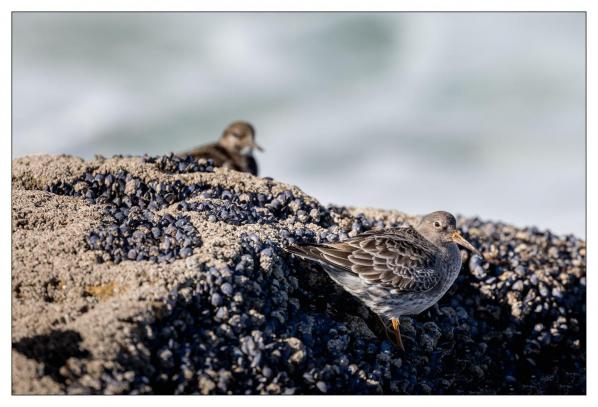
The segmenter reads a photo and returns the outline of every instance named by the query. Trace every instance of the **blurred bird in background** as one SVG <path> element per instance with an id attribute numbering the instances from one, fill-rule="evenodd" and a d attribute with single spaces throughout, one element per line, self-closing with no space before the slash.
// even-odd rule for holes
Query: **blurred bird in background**
<path id="1" fill-rule="evenodd" d="M 254 149 L 261 151 L 264 149 L 255 142 L 255 132 L 254 128 L 250 123 L 243 121 L 235 121 L 226 127 L 220 139 L 215 143 L 205 145 L 197 147 L 187 152 L 177 154 L 182 157 L 192 156 L 197 159 L 209 159 L 213 160 L 214 166 L 227 168 L 243 172 L 247 172 L 257 176 L 258 174 L 258 166 L 253 154 Z"/>

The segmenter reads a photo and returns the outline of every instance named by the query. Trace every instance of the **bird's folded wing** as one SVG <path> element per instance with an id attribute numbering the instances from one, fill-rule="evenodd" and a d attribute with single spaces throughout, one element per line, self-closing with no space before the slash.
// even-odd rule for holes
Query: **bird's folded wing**
<path id="1" fill-rule="evenodd" d="M 178 156 L 183 157 L 191 156 L 197 159 L 204 158 L 209 158 L 219 162 L 220 163 L 230 158 L 230 156 L 226 150 L 216 144 L 209 144 L 194 148 L 185 152 L 177 153 Z"/>
<path id="2" fill-rule="evenodd" d="M 426 291 L 434 287 L 438 281 L 439 276 L 435 268 L 436 256 L 434 246 L 412 228 L 400 228 L 388 233 L 381 232 L 361 235 L 340 243 L 314 246 L 310 245 L 288 247 L 287 250 L 302 257 L 355 273 L 368 282 L 386 284 L 403 291 L 410 291 L 417 292 Z"/>

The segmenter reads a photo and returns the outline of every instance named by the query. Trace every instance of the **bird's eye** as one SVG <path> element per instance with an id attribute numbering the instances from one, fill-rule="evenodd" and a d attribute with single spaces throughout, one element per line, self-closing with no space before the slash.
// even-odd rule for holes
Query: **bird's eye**
<path id="1" fill-rule="evenodd" d="M 433 224 L 435 228 L 439 228 L 441 227 L 441 223 L 437 221 L 436 220 Z"/>

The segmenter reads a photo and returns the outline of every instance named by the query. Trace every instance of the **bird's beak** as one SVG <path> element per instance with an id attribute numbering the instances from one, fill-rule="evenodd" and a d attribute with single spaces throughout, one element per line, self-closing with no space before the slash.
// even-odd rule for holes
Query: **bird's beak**
<path id="1" fill-rule="evenodd" d="M 263 152 L 264 150 L 263 148 L 254 141 L 252 141 L 251 147 L 257 149 L 258 151 Z"/>
<path id="2" fill-rule="evenodd" d="M 454 231 L 451 235 L 452 241 L 457 244 L 462 246 L 476 254 L 481 257 L 482 256 L 480 252 L 470 243 L 466 240 L 460 235 L 459 231 Z"/>

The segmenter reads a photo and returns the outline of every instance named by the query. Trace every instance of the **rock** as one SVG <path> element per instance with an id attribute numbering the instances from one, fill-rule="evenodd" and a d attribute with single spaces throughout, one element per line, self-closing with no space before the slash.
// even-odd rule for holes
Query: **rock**
<path id="1" fill-rule="evenodd" d="M 12 185 L 12 381 L 14 394 L 492 394 L 586 394 L 585 242 L 581 239 L 556 236 L 548 232 L 460 217 L 457 221 L 465 237 L 483 252 L 484 259 L 470 255 L 454 285 L 435 307 L 416 316 L 401 317 L 401 329 L 407 352 L 402 353 L 387 340 L 379 318 L 330 280 L 319 266 L 303 262 L 285 253 L 282 246 L 290 242 L 335 242 L 375 228 L 394 227 L 417 223 L 418 218 L 393 211 L 324 206 L 294 186 L 212 166 L 209 162 L 173 156 L 97 158 L 89 161 L 67 156 L 39 156 L 14 159 Z"/>
<path id="2" fill-rule="evenodd" d="M 322 381 L 318 381 L 316 384 L 316 386 L 320 392 L 325 393 L 329 392 L 328 391 L 328 387 L 326 383 Z"/>
<path id="3" fill-rule="evenodd" d="M 232 296 L 233 292 L 233 288 L 231 284 L 229 283 L 223 283 L 220 288 L 221 292 L 227 296 Z"/>

